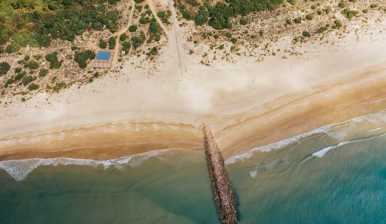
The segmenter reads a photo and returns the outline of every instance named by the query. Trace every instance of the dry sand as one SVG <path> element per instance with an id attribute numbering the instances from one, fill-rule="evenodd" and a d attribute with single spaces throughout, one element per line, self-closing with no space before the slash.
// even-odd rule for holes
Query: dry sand
<path id="1" fill-rule="evenodd" d="M 386 35 L 384 23 L 370 26 L 369 32 L 358 37 L 354 32 L 341 40 L 337 40 L 335 45 L 321 46 L 316 43 L 304 44 L 305 55 L 283 59 L 279 56 L 268 57 L 265 61 L 257 63 L 254 58 L 241 58 L 238 62 L 230 64 L 219 63 L 208 66 L 200 64 L 198 58 L 188 55 L 189 48 L 183 38 L 179 27 L 174 26 L 169 34 L 169 45 L 162 53 L 157 70 L 135 68 L 129 59 L 124 65 L 120 75 L 110 74 L 80 88 L 73 87 L 55 95 L 40 93 L 27 102 L 16 102 L 0 108 L 0 160 L 33 157 L 56 157 L 60 156 L 103 159 L 163 148 L 200 149 L 202 145 L 200 125 L 205 122 L 211 126 L 226 156 L 233 155 L 257 146 L 274 142 L 327 124 L 336 123 L 360 115 L 385 109 L 386 82 Z"/>

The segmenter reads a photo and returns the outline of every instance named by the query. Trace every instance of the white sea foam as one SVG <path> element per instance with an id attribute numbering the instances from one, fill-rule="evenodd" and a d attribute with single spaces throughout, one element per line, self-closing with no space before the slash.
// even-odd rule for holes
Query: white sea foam
<path id="1" fill-rule="evenodd" d="M 70 165 L 77 166 L 92 166 L 94 167 L 101 166 L 105 169 L 111 167 L 121 168 L 123 165 L 127 164 L 132 167 L 138 166 L 144 161 L 153 157 L 157 156 L 172 150 L 170 149 L 165 149 L 161 150 L 154 150 L 149 152 L 131 155 L 109 160 L 99 160 L 85 159 L 63 158 L 65 157 L 47 159 L 37 158 L 30 159 L 14 160 L 0 161 L 0 169 L 4 170 L 12 177 L 17 181 L 21 181 L 27 177 L 33 170 L 41 166 L 66 166 Z"/>
<path id="2" fill-rule="evenodd" d="M 313 157 L 320 158 L 324 157 L 326 154 L 332 150 L 338 149 L 338 148 L 349 144 L 362 142 L 374 139 L 375 138 L 382 136 L 385 136 L 386 134 L 380 134 L 382 135 L 377 135 L 369 137 L 358 139 L 348 141 L 344 141 L 339 143 L 335 145 L 330 146 L 323 148 L 312 154 Z"/>
<path id="3" fill-rule="evenodd" d="M 293 137 L 282 140 L 281 140 L 277 142 L 262 146 L 254 148 L 244 153 L 243 153 L 229 157 L 225 162 L 227 164 L 232 164 L 236 162 L 246 160 L 250 158 L 257 152 L 269 152 L 271 151 L 280 149 L 284 147 L 295 143 L 301 140 L 302 139 L 318 134 L 326 134 L 331 127 L 332 126 L 328 125 L 302 134 L 297 135 Z"/>
<path id="4" fill-rule="evenodd" d="M 270 152 L 274 150 L 278 150 L 290 145 L 296 143 L 305 138 L 318 134 L 325 134 L 335 139 L 340 143 L 333 146 L 329 146 L 318 151 L 313 154 L 314 158 L 315 157 L 321 158 L 331 150 L 344 144 L 355 142 L 357 140 L 351 141 L 346 141 L 352 131 L 357 129 L 362 124 L 368 123 L 379 126 L 386 127 L 386 111 L 379 112 L 361 116 L 339 123 L 324 126 L 302 134 L 273 143 L 266 145 L 253 148 L 246 152 L 229 157 L 225 162 L 227 164 L 231 164 L 249 159 L 257 152 Z M 381 132 L 384 128 L 377 127 L 366 131 L 372 135 L 378 134 L 375 132 Z"/>

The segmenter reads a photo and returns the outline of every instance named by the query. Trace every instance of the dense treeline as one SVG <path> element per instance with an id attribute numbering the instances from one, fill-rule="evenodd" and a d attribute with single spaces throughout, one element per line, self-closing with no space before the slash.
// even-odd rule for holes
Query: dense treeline
<path id="1" fill-rule="evenodd" d="M 34 46 L 48 46 L 53 39 L 74 40 L 75 36 L 81 34 L 88 29 L 101 30 L 105 27 L 113 32 L 117 30 L 117 21 L 119 17 L 119 12 L 114 10 L 109 9 L 112 4 L 116 4 L 119 0 L 0 0 L 0 47 L 8 43 L 5 50 L 8 52 L 13 52 L 28 44 Z"/>
<path id="2" fill-rule="evenodd" d="M 217 2 L 214 6 L 207 3 L 199 7 L 197 11 L 194 16 L 189 14 L 188 10 L 183 5 L 179 7 L 181 13 L 184 18 L 189 19 L 194 18 L 195 23 L 198 25 L 202 25 L 207 24 L 211 26 L 216 29 L 225 29 L 231 27 L 231 18 L 239 15 L 244 16 L 252 12 L 262 11 L 267 10 L 271 10 L 285 1 L 283 0 L 227 0 L 224 2 Z"/>

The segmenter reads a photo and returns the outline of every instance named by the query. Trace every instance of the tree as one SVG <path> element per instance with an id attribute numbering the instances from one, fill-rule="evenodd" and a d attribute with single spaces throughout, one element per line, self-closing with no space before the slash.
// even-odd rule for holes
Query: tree
<path id="1" fill-rule="evenodd" d="M 102 39 L 100 39 L 99 42 L 99 46 L 101 49 L 105 49 L 107 47 L 107 43 Z"/>
<path id="2" fill-rule="evenodd" d="M 85 50 L 87 51 L 77 52 L 76 51 L 75 56 L 74 60 L 78 63 L 79 67 L 83 69 L 87 67 L 89 60 L 91 60 L 95 58 L 95 54 L 94 52 L 90 50 Z"/>
<path id="3" fill-rule="evenodd" d="M 108 42 L 109 44 L 109 49 L 114 49 L 116 44 L 116 39 L 113 35 L 112 37 L 110 37 Z"/>
<path id="4" fill-rule="evenodd" d="M 133 36 L 131 39 L 131 44 L 135 49 L 139 47 L 144 43 L 145 39 L 145 37 L 143 33 L 140 34 L 142 35 L 137 36 Z"/>
<path id="5" fill-rule="evenodd" d="M 7 62 L 1 62 L 0 65 L 0 76 L 7 74 L 11 67 Z"/>
<path id="6" fill-rule="evenodd" d="M 208 22 L 208 18 L 209 14 L 206 8 L 202 7 L 200 7 L 198 12 L 194 19 L 196 25 L 203 25 L 207 23 Z"/>
<path id="7" fill-rule="evenodd" d="M 123 42 L 122 43 L 122 49 L 125 53 L 126 54 L 130 53 L 129 52 L 129 50 L 131 46 L 130 42 L 126 41 L 125 41 Z"/>

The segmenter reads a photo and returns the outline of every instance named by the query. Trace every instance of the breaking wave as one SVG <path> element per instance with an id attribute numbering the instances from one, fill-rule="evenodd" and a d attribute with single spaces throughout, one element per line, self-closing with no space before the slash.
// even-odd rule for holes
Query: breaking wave
<path id="1" fill-rule="evenodd" d="M 42 166 L 89 166 L 98 167 L 100 166 L 106 169 L 112 167 L 120 168 L 124 165 L 128 165 L 132 167 L 138 166 L 142 164 L 142 162 L 151 158 L 156 157 L 167 152 L 171 151 L 171 149 L 164 149 L 160 150 L 154 150 L 149 152 L 120 157 L 116 159 L 104 160 L 82 159 L 67 158 L 63 157 L 46 159 L 40 158 L 14 160 L 0 161 L 0 169 L 5 171 L 13 178 L 17 181 L 21 181 L 24 179 L 35 169 Z"/>
<path id="2" fill-rule="evenodd" d="M 224 162 L 229 165 L 238 162 L 250 159 L 256 152 L 270 152 L 275 150 L 279 150 L 313 136 L 320 134 L 324 134 L 334 139 L 339 143 L 323 148 L 312 154 L 313 157 L 321 158 L 331 150 L 344 145 L 347 144 L 366 139 L 383 134 L 386 130 L 386 110 L 379 112 L 365 115 L 348 120 L 340 123 L 328 125 L 285 139 L 266 145 L 253 148 L 247 151 L 230 157 Z"/>

